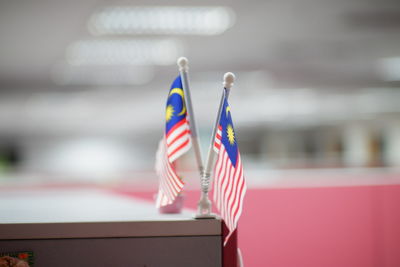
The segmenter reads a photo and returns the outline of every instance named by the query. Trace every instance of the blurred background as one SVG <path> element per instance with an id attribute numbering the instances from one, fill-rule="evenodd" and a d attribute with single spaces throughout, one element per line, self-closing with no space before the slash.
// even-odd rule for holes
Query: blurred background
<path id="1" fill-rule="evenodd" d="M 240 148 L 248 168 L 261 170 L 317 168 L 390 168 L 400 166 L 400 47 L 400 4 L 395 0 L 376 1 L 372 0 L 330 1 L 318 0 L 286 1 L 228 1 L 192 3 L 175 1 L 168 7 L 157 1 L 100 1 L 88 0 L 76 2 L 36 0 L 32 1 L 0 1 L 0 156 L 2 173 L 7 176 L 29 174 L 50 175 L 52 179 L 80 179 L 101 180 L 132 176 L 132 172 L 152 172 L 157 141 L 162 137 L 165 102 L 170 84 L 178 72 L 175 59 L 183 55 L 189 57 L 193 104 L 200 130 L 204 154 L 207 149 L 221 91 L 222 75 L 228 71 L 235 72 L 237 78 L 231 101 Z"/>
<path id="2" fill-rule="evenodd" d="M 157 178 L 153 170 L 156 148 L 163 133 L 165 104 L 169 86 L 178 73 L 176 59 L 181 56 L 189 57 L 193 105 L 201 137 L 202 151 L 206 154 L 221 92 L 223 73 L 233 71 L 238 79 L 231 93 L 230 103 L 249 188 L 278 188 L 377 185 L 395 185 L 400 183 L 400 5 L 399 0 L 336 0 L 200 1 L 117 1 L 66 1 L 54 0 L 12 1 L 0 0 L 0 185 L 51 183 L 127 184 L 156 192 Z M 187 188 L 198 190 L 199 185 L 193 155 L 189 153 L 179 165 L 188 183 Z"/>

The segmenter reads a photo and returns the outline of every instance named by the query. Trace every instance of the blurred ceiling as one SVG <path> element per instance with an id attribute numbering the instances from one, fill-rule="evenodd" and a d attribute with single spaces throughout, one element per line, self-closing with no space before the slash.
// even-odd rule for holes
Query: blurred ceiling
<path id="1" fill-rule="evenodd" d="M 213 1 L 190 2 L 186 1 L 168 1 L 169 6 L 220 6 L 230 8 L 234 13 L 234 24 L 220 35 L 175 35 L 161 36 L 157 34 L 93 35 L 87 25 L 91 16 L 104 8 L 115 6 L 165 6 L 164 1 L 98 1 L 92 0 L 72 1 L 50 0 L 15 1 L 0 0 L 0 93 L 2 100 L 0 107 L 0 121 L 4 127 L 3 132 L 16 132 L 27 127 L 42 130 L 50 124 L 61 131 L 85 128 L 89 122 L 93 131 L 104 131 L 115 128 L 117 132 L 132 132 L 138 122 L 135 115 L 141 107 L 151 116 L 157 117 L 155 123 L 161 125 L 162 118 L 158 118 L 163 109 L 165 90 L 177 72 L 176 64 L 125 66 L 88 67 L 75 68 L 68 64 L 68 53 L 70 46 L 80 41 L 131 40 L 170 38 L 181 45 L 181 52 L 190 59 L 192 88 L 219 87 L 224 72 L 231 71 L 238 73 L 238 85 L 246 90 L 248 104 L 262 97 L 268 98 L 267 90 L 282 89 L 282 94 L 293 94 L 285 89 L 323 89 L 328 92 L 363 90 L 367 88 L 397 87 L 398 83 L 386 80 L 379 66 L 384 58 L 400 57 L 400 2 L 396 0 L 325 0 Z M 214 94 L 210 103 L 197 104 L 203 111 L 218 102 L 218 94 Z M 253 114 L 267 114 L 278 115 L 277 110 L 254 110 Z M 385 106 L 386 101 L 394 96 L 379 93 L 380 105 Z M 303 98 L 311 94 L 306 92 L 299 99 L 305 101 L 307 107 L 312 107 L 310 98 Z M 319 109 L 305 108 L 300 115 L 316 113 Z M 198 92 L 199 98 L 207 102 L 208 93 Z M 210 114 L 199 115 L 201 121 L 209 120 Z M 297 110 L 285 113 L 285 117 L 297 114 Z M 152 124 L 143 118 L 139 124 Z M 389 112 L 398 112 L 389 105 Z M 270 102 L 265 102 L 261 107 L 269 106 Z M 259 115 L 261 121 L 266 116 Z M 136 81 L 135 75 L 142 80 Z M 274 121 L 273 117 L 265 121 Z"/>
<path id="2" fill-rule="evenodd" d="M 185 53 L 190 59 L 196 71 L 235 71 L 266 70 L 273 79 L 275 86 L 292 87 L 314 86 L 319 87 L 340 86 L 381 86 L 383 82 L 377 71 L 377 65 L 381 58 L 400 56 L 400 3 L 396 0 L 339 0 L 335 1 L 321 0 L 273 0 L 269 1 L 202 1 L 200 6 L 226 6 L 232 8 L 236 15 L 236 24 L 223 34 L 215 36 L 173 36 L 185 42 Z M 0 5 L 0 33 L 1 38 L 0 61 L 0 79 L 2 91 L 11 88 L 53 88 L 57 86 L 52 79 L 53 70 L 65 57 L 66 50 L 70 44 L 81 39 L 110 38 L 114 36 L 94 37 L 89 32 L 87 26 L 90 17 L 95 11 L 108 6 L 141 6 L 164 5 L 162 1 L 98 1 L 92 0 L 76 1 L 46 0 L 22 1 L 11 1 L 1 0 Z M 199 5 L 200 2 L 170 1 L 168 5 L 177 6 Z M 157 77 L 170 74 L 163 65 L 157 69 Z M 138 38 L 134 34 L 124 38 Z M 174 65 L 167 68 L 175 70 Z M 152 35 L 144 37 L 157 37 Z"/>

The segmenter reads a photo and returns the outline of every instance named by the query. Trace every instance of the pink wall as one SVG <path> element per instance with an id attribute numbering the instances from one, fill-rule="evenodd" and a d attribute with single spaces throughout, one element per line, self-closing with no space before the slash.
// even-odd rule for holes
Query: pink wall
<path id="1" fill-rule="evenodd" d="M 248 190 L 245 200 L 244 212 L 239 223 L 239 246 L 242 251 L 246 267 L 260 266 L 273 267 L 387 267 L 400 266 L 400 185 L 386 186 L 332 187 L 322 188 L 264 189 L 252 189 Z M 200 192 L 189 191 L 186 198 L 186 207 L 195 208 Z M 128 194 L 151 199 L 155 192 L 128 192 Z"/>
<path id="2" fill-rule="evenodd" d="M 360 187 L 277 189 L 268 189 L 250 190 L 246 197 L 245 210 L 240 222 L 239 235 L 239 245 L 242 249 L 246 266 L 295 266 L 354 267 L 358 266 L 369 267 L 375 267 L 400 266 L 400 186 L 366 186 Z"/>

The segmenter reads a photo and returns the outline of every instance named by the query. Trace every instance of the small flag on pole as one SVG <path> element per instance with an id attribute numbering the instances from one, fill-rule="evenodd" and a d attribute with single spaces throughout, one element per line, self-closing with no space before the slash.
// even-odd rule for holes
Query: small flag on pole
<path id="1" fill-rule="evenodd" d="M 191 145 L 189 122 L 188 121 L 183 88 L 181 78 L 179 75 L 172 84 L 168 96 L 165 115 L 166 123 L 165 133 L 163 138 L 160 142 L 156 156 L 156 171 L 160 179 L 159 191 L 156 202 L 156 206 L 159 207 L 171 204 L 182 189 L 184 184 L 177 174 L 173 162 L 190 149 Z"/>
<path id="2" fill-rule="evenodd" d="M 230 236 L 236 228 L 240 216 L 242 212 L 243 200 L 246 190 L 246 186 L 241 159 L 237 143 L 231 116 L 230 107 L 225 96 L 218 127 L 215 138 L 214 145 L 214 149 L 218 155 L 214 172 L 214 187 L 213 197 L 217 207 L 220 212 L 221 216 L 230 232 L 224 241 L 224 244 L 226 244 Z"/>

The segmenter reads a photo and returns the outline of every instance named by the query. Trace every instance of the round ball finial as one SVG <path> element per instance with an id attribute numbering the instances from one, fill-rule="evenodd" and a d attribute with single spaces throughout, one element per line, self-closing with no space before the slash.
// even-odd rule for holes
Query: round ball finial
<path id="1" fill-rule="evenodd" d="M 232 87 L 235 80 L 235 75 L 231 72 L 226 72 L 224 76 L 224 80 L 223 84 L 225 88 L 230 89 Z"/>
<path id="2" fill-rule="evenodd" d="M 180 70 L 188 70 L 188 59 L 185 57 L 180 57 L 179 59 L 178 57 L 177 64 L 178 65 Z"/>

